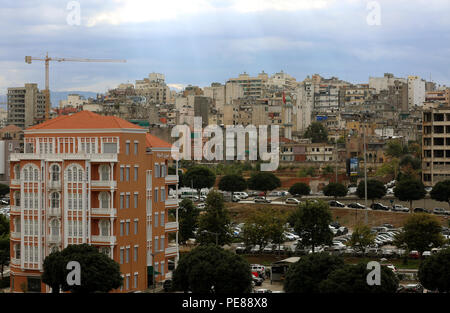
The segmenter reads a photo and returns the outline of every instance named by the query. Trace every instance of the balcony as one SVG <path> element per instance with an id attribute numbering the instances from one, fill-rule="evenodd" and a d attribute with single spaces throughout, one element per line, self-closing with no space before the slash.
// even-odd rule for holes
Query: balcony
<path id="1" fill-rule="evenodd" d="M 48 216 L 59 217 L 61 216 L 61 208 L 48 208 L 47 210 L 47 214 Z"/>
<path id="2" fill-rule="evenodd" d="M 11 232 L 10 235 L 11 235 L 11 239 L 16 240 L 20 240 L 21 238 L 21 232 Z"/>
<path id="3" fill-rule="evenodd" d="M 61 242 L 61 236 L 59 235 L 51 235 L 47 237 L 47 243 L 50 244 L 57 244 Z"/>
<path id="4" fill-rule="evenodd" d="M 60 190 L 61 190 L 61 181 L 48 181 L 47 187 L 49 188 L 47 189 Z"/>
<path id="5" fill-rule="evenodd" d="M 116 242 L 116 237 L 114 236 L 92 236 L 91 241 L 92 243 L 101 244 L 115 244 Z"/>
<path id="6" fill-rule="evenodd" d="M 110 188 L 116 189 L 117 187 L 117 181 L 111 180 L 104 181 L 100 180 L 92 180 L 91 183 L 91 188 L 103 188 L 112 189 Z"/>
<path id="7" fill-rule="evenodd" d="M 165 184 L 177 184 L 179 181 L 178 175 L 169 175 L 165 176 Z"/>
<path id="8" fill-rule="evenodd" d="M 165 203 L 166 208 L 174 208 L 178 207 L 178 202 L 179 200 L 175 198 L 176 199 L 172 198 L 170 198 L 166 200 Z"/>
<path id="9" fill-rule="evenodd" d="M 44 159 L 49 161 L 53 161 L 58 162 L 56 161 L 71 160 L 89 160 L 92 162 L 118 162 L 118 154 L 116 153 L 91 154 L 79 153 L 75 154 L 75 153 L 37 154 L 38 153 L 11 153 L 10 156 L 10 161 L 15 162 L 13 161 L 30 160 L 39 160 Z"/>
<path id="10" fill-rule="evenodd" d="M 16 258 L 11 258 L 11 262 L 9 262 L 13 265 L 20 266 L 21 264 L 21 260 Z"/>
<path id="11" fill-rule="evenodd" d="M 21 208 L 20 206 L 12 205 L 10 207 L 10 214 L 21 214 Z"/>
<path id="12" fill-rule="evenodd" d="M 165 231 L 168 232 L 173 232 L 178 231 L 178 226 L 179 226 L 178 222 L 169 222 L 165 224 Z"/>
<path id="13" fill-rule="evenodd" d="M 20 180 L 20 179 L 11 179 L 11 185 L 16 185 L 20 186 L 21 185 Z"/>
<path id="14" fill-rule="evenodd" d="M 178 245 L 174 246 L 170 246 L 165 249 L 165 257 L 177 256 L 178 254 Z"/>
<path id="15" fill-rule="evenodd" d="M 116 208 L 92 208 L 91 214 L 94 215 L 111 217 L 111 216 L 115 217 L 117 216 L 117 212 Z"/>

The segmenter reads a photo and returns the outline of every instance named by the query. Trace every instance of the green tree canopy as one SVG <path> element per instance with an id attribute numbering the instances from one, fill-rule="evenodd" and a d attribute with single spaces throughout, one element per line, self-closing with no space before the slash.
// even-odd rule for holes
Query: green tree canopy
<path id="1" fill-rule="evenodd" d="M 407 219 L 403 227 L 403 231 L 395 237 L 395 244 L 398 246 L 407 246 L 408 250 L 416 250 L 420 252 L 426 251 L 431 249 L 431 247 L 439 247 L 444 243 L 444 239 L 441 233 L 441 226 L 437 218 L 432 215 L 424 213 L 412 214 Z"/>
<path id="2" fill-rule="evenodd" d="M 319 286 L 319 291 L 322 293 L 346 293 L 350 294 L 369 293 L 395 293 L 397 290 L 399 281 L 394 272 L 385 266 L 381 266 L 381 285 L 372 285 L 372 286 L 367 283 L 367 277 L 371 270 L 367 270 L 367 263 L 361 263 L 357 265 L 352 265 L 348 264 L 336 269 L 329 274 L 328 278 L 322 281 Z"/>
<path id="3" fill-rule="evenodd" d="M 400 167 L 410 166 L 413 170 L 417 170 L 421 169 L 421 160 L 409 154 L 407 154 L 401 158 L 400 163 L 399 162 Z"/>
<path id="4" fill-rule="evenodd" d="M 305 183 L 299 182 L 300 183 L 296 183 L 291 186 L 288 191 L 291 195 L 298 195 L 300 196 L 309 195 L 311 190 L 309 186 Z"/>
<path id="5" fill-rule="evenodd" d="M 437 183 L 433 186 L 433 188 L 430 193 L 431 198 L 437 201 L 447 202 L 450 207 L 450 180 L 444 180 L 446 181 L 441 181 Z"/>
<path id="6" fill-rule="evenodd" d="M 247 183 L 245 179 L 240 175 L 234 174 L 230 174 L 232 175 L 226 175 L 221 178 L 218 186 L 220 190 L 230 192 L 233 194 L 235 192 L 243 191 L 247 189 Z"/>
<path id="7" fill-rule="evenodd" d="M 120 265 L 108 256 L 100 252 L 94 247 L 87 244 L 81 244 L 79 245 L 70 245 L 61 251 L 54 252 L 45 258 L 43 264 L 44 272 L 42 276 L 42 281 L 51 287 L 53 293 L 58 293 L 60 286 L 63 291 L 70 291 L 76 293 L 108 292 L 121 286 L 123 279 L 121 276 Z M 70 261 L 76 261 L 80 263 L 81 269 L 81 285 L 68 286 L 66 278 L 70 271 L 65 268 Z"/>
<path id="8" fill-rule="evenodd" d="M 6 194 L 10 193 L 10 188 L 9 186 L 4 184 L 0 184 L 0 197 L 4 197 Z"/>
<path id="9" fill-rule="evenodd" d="M 248 183 L 248 187 L 251 189 L 255 190 L 262 191 L 266 194 L 268 193 L 267 192 L 275 189 L 281 186 L 281 182 L 279 178 L 272 173 L 270 172 L 256 172 L 249 178 Z"/>
<path id="10" fill-rule="evenodd" d="M 377 180 L 367 180 L 367 198 L 373 201 L 376 199 L 380 199 L 384 197 L 386 194 L 386 188 L 383 183 Z M 356 192 L 357 196 L 360 198 L 365 198 L 365 187 L 364 180 L 362 180 L 358 185 Z"/>
<path id="11" fill-rule="evenodd" d="M 404 149 L 401 143 L 397 140 L 392 140 L 388 142 L 385 147 L 385 151 L 386 155 L 391 156 L 389 157 L 400 158 L 404 153 Z"/>
<path id="12" fill-rule="evenodd" d="M 316 202 L 312 201 L 308 201 L 301 203 L 297 209 L 292 214 L 290 218 L 290 223 L 292 223 L 295 231 L 298 233 L 301 238 L 301 242 L 303 246 L 311 246 L 313 253 L 315 247 L 322 244 L 331 244 L 333 235 L 328 225 L 332 222 L 332 216 L 327 203 L 320 200 Z"/>
<path id="13" fill-rule="evenodd" d="M 291 265 L 288 270 L 284 283 L 284 290 L 288 293 L 319 293 L 319 284 L 328 277 L 328 275 L 336 269 L 344 265 L 344 263 L 342 259 L 336 256 L 329 255 L 329 253 L 315 253 L 304 256 L 302 256 L 299 261 Z"/>
<path id="14" fill-rule="evenodd" d="M 224 206 L 224 201 L 223 196 L 218 192 L 212 191 L 207 195 L 205 210 L 205 214 L 201 215 L 199 219 L 199 226 L 197 234 L 197 240 L 202 244 L 216 243 L 216 235 L 211 233 L 217 233 L 218 243 L 221 246 L 230 242 L 231 238 L 229 229 L 230 221 L 228 214 Z"/>
<path id="15" fill-rule="evenodd" d="M 347 195 L 348 191 L 347 187 L 340 183 L 337 183 L 331 182 L 322 189 L 324 190 L 322 190 L 325 196 L 332 196 L 335 198 L 340 197 L 344 197 Z"/>
<path id="16" fill-rule="evenodd" d="M 173 289 L 186 292 L 190 291 L 194 293 L 211 293 L 213 289 L 215 293 L 222 294 L 227 293 L 231 294 L 242 293 L 250 293 L 252 286 L 252 278 L 249 263 L 240 256 L 213 245 L 206 245 L 197 247 L 181 258 L 173 275 Z"/>
<path id="17" fill-rule="evenodd" d="M 328 142 L 328 132 L 325 126 L 322 124 L 318 122 L 313 122 L 306 130 L 303 137 L 306 138 L 310 138 L 312 141 L 312 143 L 321 143 Z"/>
<path id="18" fill-rule="evenodd" d="M 9 234 L 10 228 L 10 222 L 8 218 L 5 215 L 1 214 L 0 215 L 0 235 L 7 234 Z"/>
<path id="19" fill-rule="evenodd" d="M 243 229 L 243 235 L 242 235 L 244 242 L 247 246 L 255 245 L 259 245 L 261 251 L 270 242 L 277 244 L 282 244 L 284 235 L 286 219 L 284 215 L 278 210 L 272 208 L 264 207 L 253 212 L 247 219 Z"/>
<path id="20" fill-rule="evenodd" d="M 198 224 L 199 210 L 193 203 L 190 199 L 184 199 L 180 202 L 179 209 L 179 242 L 184 243 L 191 238 L 195 237 L 194 233 L 194 229 L 196 228 Z"/>
<path id="21" fill-rule="evenodd" d="M 430 290 L 435 290 L 446 293 L 450 292 L 450 269 L 448 265 L 450 262 L 450 249 L 446 249 L 441 251 L 437 254 L 431 256 L 422 261 L 419 267 L 418 277 L 422 285 L 426 288 Z"/>
<path id="22" fill-rule="evenodd" d="M 394 189 L 394 193 L 395 197 L 402 201 L 410 201 L 410 210 L 412 213 L 412 201 L 417 200 L 423 199 L 425 197 L 426 193 L 424 186 L 421 180 L 411 179 L 406 179 L 399 181 L 398 180 Z"/>
<path id="23" fill-rule="evenodd" d="M 374 242 L 376 235 L 372 233 L 370 228 L 368 226 L 364 225 L 357 225 L 354 230 L 349 241 L 349 245 L 353 247 L 354 249 L 362 252 L 365 253 L 367 247 L 374 243 Z"/>
<path id="24" fill-rule="evenodd" d="M 188 187 L 192 187 L 198 191 L 200 197 L 200 192 L 202 188 L 210 188 L 214 186 L 216 178 L 216 176 L 213 171 L 211 171 L 208 167 L 202 166 L 195 166 L 188 169 L 186 173 L 183 175 L 182 182 L 184 186 Z"/>
<path id="25" fill-rule="evenodd" d="M 1 277 L 3 280 L 3 274 L 4 266 L 8 266 L 10 259 L 10 240 L 8 232 L 3 234 L 0 234 L 0 267 Z"/>

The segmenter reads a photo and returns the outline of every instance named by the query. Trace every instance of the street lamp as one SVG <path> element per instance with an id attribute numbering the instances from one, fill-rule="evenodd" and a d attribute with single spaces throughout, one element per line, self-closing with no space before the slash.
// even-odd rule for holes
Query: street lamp
<path id="1" fill-rule="evenodd" d="M 218 237 L 219 233 L 211 232 L 212 231 L 203 230 L 202 233 L 207 233 L 212 234 L 216 236 L 216 244 L 218 247 Z"/>

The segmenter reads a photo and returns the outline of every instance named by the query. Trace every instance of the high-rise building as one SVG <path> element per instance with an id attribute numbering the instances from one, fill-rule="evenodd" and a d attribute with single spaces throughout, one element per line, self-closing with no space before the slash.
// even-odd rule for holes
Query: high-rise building
<path id="1" fill-rule="evenodd" d="M 8 125 L 14 125 L 23 129 L 31 126 L 43 120 L 45 113 L 45 94 L 39 90 L 36 83 L 25 84 L 25 87 L 16 87 L 8 88 L 7 100 L 8 104 Z"/>
<path id="2" fill-rule="evenodd" d="M 123 286 L 115 292 L 127 292 L 146 289 L 154 276 L 156 281 L 164 281 L 168 274 L 168 264 L 170 259 L 178 260 L 178 200 L 169 196 L 169 188 L 178 190 L 178 175 L 168 175 L 171 166 L 177 171 L 178 164 L 171 157 L 171 144 L 151 135 L 147 130 L 114 116 L 103 116 L 87 111 L 82 111 L 71 115 L 61 116 L 25 130 L 25 153 L 10 154 L 11 184 L 11 292 L 20 292 L 24 285 L 28 291 L 49 292 L 51 288 L 40 281 L 43 268 L 43 260 L 53 251 L 63 249 L 69 245 L 86 243 L 94 246 L 120 264 L 120 270 L 124 279 Z M 175 242 L 169 242 L 169 233 L 175 233 Z M 169 210 L 175 210 L 174 214 L 169 214 Z"/>
<path id="3" fill-rule="evenodd" d="M 421 79 L 417 76 L 408 76 L 408 104 L 409 108 L 413 108 L 415 106 L 422 106 L 424 101 L 425 101 L 425 81 Z"/>

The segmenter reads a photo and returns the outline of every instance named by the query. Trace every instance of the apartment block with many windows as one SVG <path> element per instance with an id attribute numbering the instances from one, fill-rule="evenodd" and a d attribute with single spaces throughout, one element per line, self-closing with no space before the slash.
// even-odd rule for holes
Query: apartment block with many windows
<path id="1" fill-rule="evenodd" d="M 69 245 L 85 243 L 93 245 L 119 263 L 124 280 L 123 286 L 115 292 L 129 292 L 146 289 L 154 277 L 157 282 L 167 279 L 169 259 L 176 263 L 178 259 L 178 200 L 168 197 L 170 188 L 177 189 L 178 175 L 168 175 L 169 166 L 179 167 L 171 158 L 171 145 L 147 132 L 147 130 L 114 116 L 101 116 L 88 111 L 82 111 L 69 116 L 61 116 L 25 130 L 25 152 L 10 155 L 11 186 L 11 287 L 13 292 L 29 291 L 50 292 L 50 287 L 41 282 L 43 260 L 54 250 L 61 250 Z"/>

